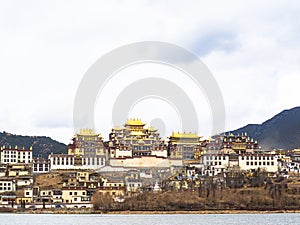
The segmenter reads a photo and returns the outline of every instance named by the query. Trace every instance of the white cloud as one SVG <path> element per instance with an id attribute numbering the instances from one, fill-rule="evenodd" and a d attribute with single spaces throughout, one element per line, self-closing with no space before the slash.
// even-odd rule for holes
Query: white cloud
<path id="1" fill-rule="evenodd" d="M 161 2 L 143 1 L 74 1 L 70 2 L 54 1 L 45 2 L 35 1 L 1 1 L 0 6 L 0 69 L 1 87 L 0 130 L 22 134 L 47 135 L 67 143 L 72 135 L 72 106 L 78 85 L 85 71 L 102 55 L 119 46 L 137 41 L 154 40 L 170 42 L 185 47 L 199 55 L 211 70 L 218 81 L 224 97 L 227 115 L 227 129 L 233 129 L 251 123 L 259 123 L 284 109 L 300 105 L 299 95 L 296 89 L 299 82 L 300 41 L 298 37 L 300 29 L 300 4 L 296 1 L 246 1 L 242 3 L 238 1 L 213 1 L 209 3 L 205 1 L 165 1 Z M 110 128 L 98 126 L 100 133 Z"/>

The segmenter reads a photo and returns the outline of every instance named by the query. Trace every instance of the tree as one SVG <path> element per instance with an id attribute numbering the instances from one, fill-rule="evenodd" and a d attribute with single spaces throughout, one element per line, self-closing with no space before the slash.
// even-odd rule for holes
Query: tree
<path id="1" fill-rule="evenodd" d="M 106 211 L 112 208 L 113 204 L 113 200 L 111 196 L 107 193 L 105 193 L 95 192 L 93 196 L 92 197 L 92 203 L 95 210 L 99 210 Z"/>

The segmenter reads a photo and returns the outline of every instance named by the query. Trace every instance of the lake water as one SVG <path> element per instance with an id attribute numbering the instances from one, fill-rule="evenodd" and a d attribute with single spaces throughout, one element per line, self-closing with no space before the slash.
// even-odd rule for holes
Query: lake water
<path id="1" fill-rule="evenodd" d="M 233 225 L 296 225 L 300 224 L 300 214 L 293 213 L 293 214 L 285 213 L 287 214 L 195 214 L 179 214 L 157 215 L 107 215 L 83 214 L 76 215 L 70 214 L 66 215 L 48 214 L 0 214 L 0 224 L 3 225 L 56 225 L 75 225 L 75 224 L 92 225 L 165 225 L 169 224 L 176 225 L 208 225 L 212 224 Z"/>

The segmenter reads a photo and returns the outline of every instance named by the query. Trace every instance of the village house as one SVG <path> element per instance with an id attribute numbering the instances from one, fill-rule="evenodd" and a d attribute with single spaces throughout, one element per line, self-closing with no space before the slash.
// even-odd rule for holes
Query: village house
<path id="1" fill-rule="evenodd" d="M 16 204 L 17 204 L 26 203 L 24 204 L 32 203 L 33 201 L 33 188 L 31 187 L 26 187 L 22 189 L 17 191 Z"/>
<path id="2" fill-rule="evenodd" d="M 4 177 L 0 177 L 0 193 L 9 192 L 15 191 L 16 189 L 16 180 L 14 178 Z"/>
<path id="3" fill-rule="evenodd" d="M 79 171 L 81 172 L 77 172 L 77 176 L 76 177 L 78 186 L 83 187 L 85 187 L 89 189 L 94 189 L 100 187 L 102 184 L 102 179 L 98 173 L 87 171 Z"/>
<path id="4" fill-rule="evenodd" d="M 33 162 L 33 172 L 34 174 L 47 173 L 50 171 L 50 160 L 48 159 L 41 158 L 37 158 L 35 159 L 34 157 Z"/>
<path id="5" fill-rule="evenodd" d="M 125 178 L 125 182 L 127 195 L 131 196 L 140 193 L 142 190 L 142 182 L 141 180 L 139 171 L 135 170 L 131 170 L 127 172 L 126 171 Z"/>
<path id="6" fill-rule="evenodd" d="M 62 202 L 65 203 L 74 203 L 78 204 L 83 203 L 88 203 L 91 201 L 91 197 L 92 196 L 88 195 L 86 188 L 82 187 L 72 187 L 74 188 L 68 187 L 63 187 L 62 190 Z"/>
<path id="7" fill-rule="evenodd" d="M 13 191 L 18 190 L 31 185 L 33 184 L 33 178 L 31 168 L 31 166 L 26 164 L 5 164 L 5 166 L 2 166 L 0 170 L 0 180 L 2 180 L 2 182 L 0 182 L 0 192 L 3 191 Z"/>
<path id="8" fill-rule="evenodd" d="M 43 186 L 38 189 L 39 193 L 38 193 L 37 197 L 34 198 L 35 202 L 42 203 L 51 203 L 52 201 L 52 186 Z"/>
<path id="9" fill-rule="evenodd" d="M 63 174 L 63 178 L 62 179 L 63 183 L 63 187 L 74 187 L 78 186 L 77 180 L 77 176 L 76 178 L 77 172 L 75 171 L 69 171 L 71 172 L 67 172 Z"/>
<path id="10" fill-rule="evenodd" d="M 52 202 L 55 203 L 61 203 L 63 201 L 62 196 L 62 190 L 60 189 L 52 189 Z"/>
<path id="11" fill-rule="evenodd" d="M 9 192 L 11 193 L 7 193 L 4 195 L 0 195 L 0 204 L 3 208 L 3 206 L 6 207 L 13 207 L 16 201 L 16 197 L 17 198 L 15 194 L 13 193 L 15 192 Z"/>
<path id="12" fill-rule="evenodd" d="M 125 187 L 123 186 L 103 186 L 105 187 L 101 187 L 97 189 L 98 193 L 100 193 L 100 195 L 107 195 L 111 196 L 114 200 L 119 199 L 119 200 L 123 198 L 125 195 Z"/>
<path id="13" fill-rule="evenodd" d="M 103 187 L 124 187 L 124 182 L 122 178 L 110 177 L 106 179 L 102 179 L 104 180 L 103 185 Z"/>

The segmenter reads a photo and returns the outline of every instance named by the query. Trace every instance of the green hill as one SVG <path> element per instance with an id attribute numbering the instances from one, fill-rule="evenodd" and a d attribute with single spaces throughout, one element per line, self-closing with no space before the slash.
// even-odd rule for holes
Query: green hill
<path id="1" fill-rule="evenodd" d="M 37 157 L 37 156 L 45 158 L 49 157 L 48 156 L 51 152 L 56 153 L 67 153 L 67 149 L 68 149 L 67 145 L 64 144 L 54 140 L 49 137 L 43 136 L 26 136 L 11 134 L 4 131 L 5 132 L 0 132 L 0 146 L 9 146 L 13 147 L 17 146 L 20 148 L 24 147 L 25 149 L 29 149 L 32 145 L 33 151 L 33 157 Z"/>

